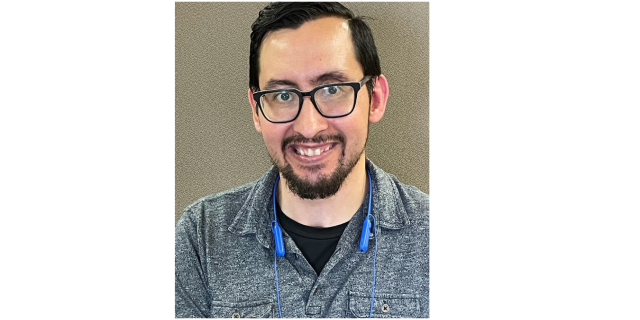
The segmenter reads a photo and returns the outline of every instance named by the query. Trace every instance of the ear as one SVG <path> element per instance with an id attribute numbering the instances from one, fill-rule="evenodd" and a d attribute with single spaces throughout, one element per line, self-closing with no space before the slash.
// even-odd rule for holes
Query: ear
<path id="1" fill-rule="evenodd" d="M 388 98 L 389 94 L 389 88 L 387 80 L 385 76 L 381 74 L 377 78 L 375 82 L 374 89 L 372 93 L 371 100 L 371 105 L 369 115 L 369 123 L 375 123 L 381 120 L 385 112 Z"/>
<path id="2" fill-rule="evenodd" d="M 256 130 L 261 133 L 261 128 L 258 114 L 257 105 L 256 101 L 253 98 L 253 93 L 251 89 L 248 89 L 248 99 L 251 106 L 253 116 L 253 120 L 254 124 Z"/>

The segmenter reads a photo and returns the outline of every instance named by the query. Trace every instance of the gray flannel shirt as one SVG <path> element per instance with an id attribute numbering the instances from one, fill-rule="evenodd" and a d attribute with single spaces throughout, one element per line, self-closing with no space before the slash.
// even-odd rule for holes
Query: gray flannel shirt
<path id="1" fill-rule="evenodd" d="M 274 167 L 257 181 L 220 193 L 203 198 L 186 208 L 176 227 L 175 246 L 175 314 L 177 318 L 190 317 L 251 317 L 266 318 L 279 316 L 274 268 L 274 242 L 270 224 L 273 219 L 272 188 L 279 171 Z M 377 240 L 376 275 L 373 317 L 429 317 L 429 196 L 414 187 L 402 184 L 392 175 L 385 172 L 367 160 L 373 183 L 372 213 L 377 221 Z M 369 250 L 360 253 L 358 245 L 368 203 L 364 203 L 348 224 L 333 255 L 318 276 L 291 239 L 283 229 L 286 255 L 277 259 L 277 264 L 282 316 L 286 318 L 319 317 L 368 317 L 371 303 L 375 241 L 371 232 Z"/>

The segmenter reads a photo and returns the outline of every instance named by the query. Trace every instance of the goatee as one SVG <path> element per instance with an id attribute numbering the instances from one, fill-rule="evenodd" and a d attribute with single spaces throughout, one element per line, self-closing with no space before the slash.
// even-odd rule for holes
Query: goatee
<path id="1" fill-rule="evenodd" d="M 279 170 L 286 181 L 287 186 L 294 194 L 303 199 L 315 200 L 316 199 L 324 199 L 332 196 L 337 193 L 345 180 L 358 162 L 364 150 L 364 148 L 348 160 L 345 155 L 345 140 L 343 136 L 338 135 L 328 136 L 315 137 L 310 140 L 300 136 L 293 136 L 288 138 L 283 141 L 283 155 L 287 146 L 293 143 L 320 143 L 330 141 L 340 142 L 343 147 L 342 154 L 338 162 L 337 168 L 329 175 L 320 175 L 313 184 L 308 178 L 304 178 L 297 175 L 290 164 L 285 160 L 286 165 L 281 165 L 272 158 L 272 162 Z M 320 170 L 323 166 L 310 166 L 305 168 L 311 172 Z"/>

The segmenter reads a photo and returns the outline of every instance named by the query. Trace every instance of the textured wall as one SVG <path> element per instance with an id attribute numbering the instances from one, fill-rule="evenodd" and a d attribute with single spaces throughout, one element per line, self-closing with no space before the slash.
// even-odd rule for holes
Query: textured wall
<path id="1" fill-rule="evenodd" d="M 176 5 L 176 62 L 176 222 L 185 207 L 201 197 L 237 186 L 258 179 L 270 166 L 270 160 L 261 136 L 253 127 L 251 109 L 247 99 L 249 42 L 250 27 L 259 12 L 267 3 L 178 3 Z M 387 172 L 395 174 L 402 182 L 416 186 L 425 192 L 429 193 L 429 113 L 428 104 L 429 88 L 428 3 L 343 3 L 357 15 L 374 18 L 368 21 L 376 41 L 383 74 L 389 79 L 390 95 L 384 119 L 371 127 L 366 153 L 368 158 Z"/>

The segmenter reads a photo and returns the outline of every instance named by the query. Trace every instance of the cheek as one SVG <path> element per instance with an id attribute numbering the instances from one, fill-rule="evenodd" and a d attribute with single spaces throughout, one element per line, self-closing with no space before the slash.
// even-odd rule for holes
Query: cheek
<path id="1" fill-rule="evenodd" d="M 354 116 L 350 121 L 346 121 L 340 124 L 341 125 L 336 125 L 336 129 L 345 136 L 348 150 L 353 148 L 358 149 L 362 147 L 366 141 L 367 135 L 368 120 L 360 114 L 355 114 L 355 110 L 353 114 L 349 116 Z"/>
<path id="2" fill-rule="evenodd" d="M 276 139 L 273 138 L 273 136 L 265 136 L 264 139 L 266 145 L 270 152 L 273 153 L 273 151 L 276 151 L 280 149 L 280 148 Z"/>
<path id="3" fill-rule="evenodd" d="M 264 142 L 267 147 L 270 154 L 274 156 L 282 152 L 282 144 L 283 136 L 279 131 L 263 126 L 263 131 L 262 133 Z"/>

